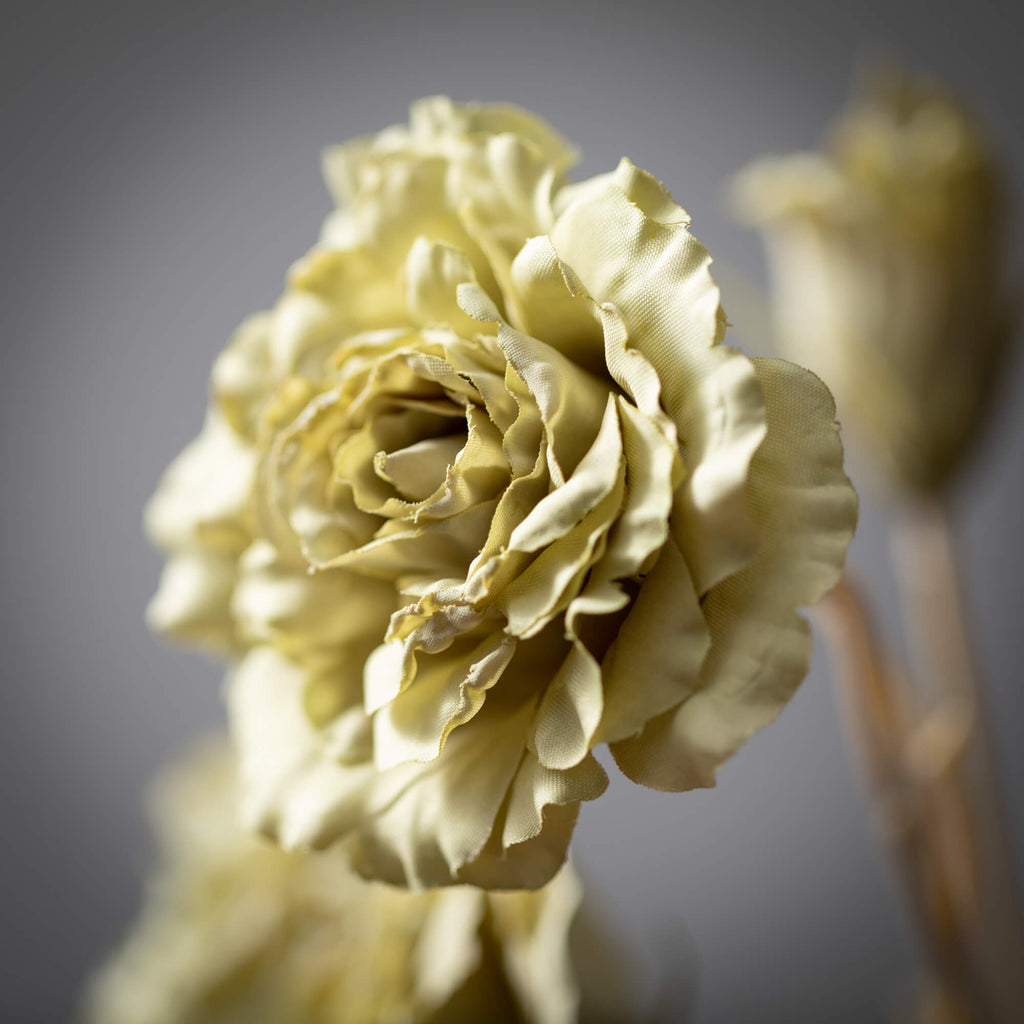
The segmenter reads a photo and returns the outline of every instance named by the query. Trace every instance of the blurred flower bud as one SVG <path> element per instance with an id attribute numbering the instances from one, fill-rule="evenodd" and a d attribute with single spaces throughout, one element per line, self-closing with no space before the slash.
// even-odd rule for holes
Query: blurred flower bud
<path id="1" fill-rule="evenodd" d="M 912 74 L 891 71 L 874 75 L 835 126 L 822 152 L 761 158 L 741 173 L 733 186 L 739 216 L 762 229 L 770 262 L 776 330 L 783 354 L 820 372 L 835 394 L 840 418 L 851 423 L 895 482 L 916 493 L 935 493 L 946 485 L 978 435 L 1011 331 L 1009 307 L 1002 289 L 1004 197 L 989 144 L 978 122 L 941 86 Z"/>

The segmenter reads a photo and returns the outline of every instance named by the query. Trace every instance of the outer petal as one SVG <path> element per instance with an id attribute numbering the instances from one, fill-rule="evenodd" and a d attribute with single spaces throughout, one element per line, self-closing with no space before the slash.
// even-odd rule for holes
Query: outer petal
<path id="1" fill-rule="evenodd" d="M 811 373 L 779 360 L 754 360 L 768 409 L 769 432 L 751 467 L 750 495 L 762 536 L 758 554 L 750 566 L 713 589 L 703 604 L 713 644 L 700 677 L 698 692 L 649 724 L 637 738 L 611 745 L 619 767 L 633 780 L 658 789 L 681 790 L 714 784 L 714 770 L 754 732 L 776 717 L 806 673 L 810 650 L 810 630 L 795 608 L 813 603 L 838 580 L 855 525 L 857 505 L 855 493 L 842 470 L 842 450 L 834 417 L 834 404 L 826 387 Z"/>
<path id="2" fill-rule="evenodd" d="M 724 329 L 717 287 L 709 274 L 710 255 L 688 231 L 689 219 L 656 181 L 624 160 L 612 180 L 599 189 L 585 191 L 562 212 L 550 234 L 553 247 L 597 303 L 614 311 L 628 335 L 625 344 L 636 349 L 657 372 L 664 407 L 677 427 L 680 450 L 688 474 L 679 493 L 678 537 L 701 594 L 748 561 L 756 545 L 756 530 L 747 505 L 745 487 L 750 460 L 764 436 L 764 412 L 753 369 L 744 357 L 726 348 L 716 348 Z"/>
<path id="3" fill-rule="evenodd" d="M 379 813 L 355 835 L 354 864 L 369 877 L 417 887 L 464 881 L 489 889 L 535 889 L 547 883 L 565 859 L 580 801 L 599 797 L 608 783 L 604 772 L 592 757 L 566 772 L 547 769 L 524 747 L 533 705 L 510 706 L 507 698 L 496 690 L 469 727 L 453 730 L 438 759 L 427 765 L 403 765 L 378 776 L 372 803 Z"/>
<path id="4" fill-rule="evenodd" d="M 233 431 L 225 419 L 216 410 L 211 410 L 200 434 L 169 466 L 146 509 L 145 520 L 147 531 L 152 540 L 164 550 L 198 547 L 236 553 L 248 544 L 251 534 L 246 513 L 255 478 L 256 451 Z"/>
<path id="5" fill-rule="evenodd" d="M 507 702 L 487 702 L 470 728 L 453 730 L 438 758 L 427 764 L 404 764 L 381 772 L 369 761 L 344 765 L 331 754 L 331 731 L 314 728 L 302 706 L 312 674 L 269 648 L 255 648 L 231 675 L 228 692 L 234 737 L 239 751 L 243 817 L 248 824 L 274 837 L 285 847 L 321 847 L 340 839 L 348 842 L 356 869 L 368 877 L 419 888 L 469 881 L 487 888 L 537 888 L 549 880 L 564 860 L 579 801 L 598 796 L 607 783 L 603 772 L 592 758 L 570 773 L 558 773 L 542 768 L 524 748 L 532 704 L 510 707 Z"/>
<path id="6" fill-rule="evenodd" d="M 222 652 L 232 652 L 238 648 L 238 632 L 228 609 L 237 574 L 237 556 L 252 538 L 248 504 L 255 480 L 256 452 L 215 409 L 209 413 L 201 433 L 169 466 L 146 509 L 146 528 L 150 538 L 170 555 L 157 592 L 146 611 L 151 626 L 171 636 Z"/>
<path id="7" fill-rule="evenodd" d="M 271 395 L 272 377 L 270 350 L 273 319 L 270 313 L 256 313 L 242 323 L 232 337 L 228 345 L 217 358 L 211 372 L 211 389 L 220 410 L 235 431 L 251 443 L 255 443 L 259 429 L 259 419 Z"/>
<path id="8" fill-rule="evenodd" d="M 506 969 L 510 980 L 530 1019 L 540 1024 L 569 1024 L 577 1019 L 579 995 L 569 952 L 568 932 L 583 899 L 583 890 L 570 865 L 566 865 L 546 887 L 538 893 L 490 894 L 487 898 L 495 932 L 501 941 Z"/>
<path id="9" fill-rule="evenodd" d="M 268 647 L 256 647 L 239 664 L 229 676 L 227 694 L 232 733 L 239 756 L 239 772 L 242 794 L 240 812 L 247 826 L 277 838 L 286 848 L 319 845 L 354 826 L 364 812 L 374 771 L 371 762 L 348 766 L 333 762 L 326 753 L 330 737 L 328 732 L 316 728 L 305 712 L 305 691 L 314 678 L 313 673 Z"/>
<path id="10" fill-rule="evenodd" d="M 291 564 L 266 541 L 257 541 L 246 550 L 239 560 L 241 575 L 233 597 L 234 615 L 252 642 L 273 644 L 284 652 L 299 656 L 320 651 L 330 651 L 360 666 L 372 649 L 383 640 L 396 600 L 393 587 L 375 580 L 357 576 L 338 570 L 326 570 L 311 574 L 305 566 Z M 361 681 L 361 670 L 356 666 L 354 676 Z"/>
<path id="11" fill-rule="evenodd" d="M 169 558 L 161 575 L 159 587 L 146 609 L 146 618 L 151 628 L 180 640 L 196 644 L 223 653 L 235 653 L 239 644 L 238 630 L 230 611 L 230 603 L 237 576 L 236 556 L 215 551 L 187 550 Z"/>

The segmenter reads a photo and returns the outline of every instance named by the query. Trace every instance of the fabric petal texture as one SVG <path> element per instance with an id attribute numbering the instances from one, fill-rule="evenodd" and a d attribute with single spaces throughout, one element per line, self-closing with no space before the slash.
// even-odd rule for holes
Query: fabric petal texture
<path id="1" fill-rule="evenodd" d="M 325 169 L 337 203 L 315 248 L 293 268 L 275 309 L 247 320 L 215 365 L 208 427 L 169 471 L 149 511 L 150 533 L 170 559 L 151 617 L 155 626 L 230 652 L 228 705 L 240 766 L 240 807 L 247 823 L 288 848 L 340 847 L 363 876 L 419 889 L 465 882 L 489 889 L 538 888 L 564 863 L 581 803 L 600 797 L 608 782 L 593 749 L 607 742 L 624 773 L 643 784 L 672 790 L 713 784 L 715 767 L 782 709 L 807 670 L 809 636 L 797 609 L 814 602 L 839 576 L 857 517 L 829 394 L 816 377 L 786 362 L 754 360 L 723 344 L 726 323 L 708 252 L 690 232 L 690 218 L 656 179 L 624 160 L 614 172 L 574 185 L 565 180 L 573 152 L 552 129 L 524 111 L 431 99 L 415 104 L 410 122 L 328 152 Z"/>

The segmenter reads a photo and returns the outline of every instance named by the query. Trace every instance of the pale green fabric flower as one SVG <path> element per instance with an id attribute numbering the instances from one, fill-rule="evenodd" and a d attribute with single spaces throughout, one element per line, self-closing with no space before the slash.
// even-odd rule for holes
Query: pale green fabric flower
<path id="1" fill-rule="evenodd" d="M 782 361 L 752 360 L 721 344 L 725 325 L 707 251 L 689 232 L 689 218 L 657 181 L 624 159 L 616 171 L 577 185 L 563 183 L 571 153 L 551 130 L 523 112 L 429 100 L 414 106 L 411 123 L 327 154 L 328 177 L 343 206 L 328 220 L 321 243 L 295 267 L 274 311 L 247 323 L 214 367 L 211 418 L 200 440 L 172 467 L 149 512 L 153 534 L 173 556 L 151 612 L 156 625 L 242 650 L 228 685 L 232 728 L 240 750 L 246 819 L 287 846 L 320 846 L 344 838 L 361 873 L 418 887 L 466 880 L 487 887 L 538 887 L 563 863 L 580 802 L 598 797 L 607 780 L 591 751 L 606 741 L 627 776 L 666 790 L 712 785 L 716 767 L 780 710 L 806 672 L 809 638 L 796 607 L 813 602 L 837 579 L 854 525 L 857 502 L 845 476 L 831 397 L 812 374 Z M 208 496 L 189 497 L 190 480 L 216 480 Z"/>
<path id="2" fill-rule="evenodd" d="M 576 1020 L 579 995 L 569 948 L 569 929 L 582 898 L 579 882 L 568 864 L 544 890 L 489 895 L 476 888 L 458 886 L 419 895 L 357 878 L 337 852 L 289 853 L 241 829 L 235 819 L 235 774 L 226 744 L 209 744 L 165 774 L 154 791 L 153 810 L 163 862 L 151 881 L 143 914 L 119 950 L 89 984 L 86 1024 L 457 1024 L 469 1020 L 567 1024 Z"/>
<path id="3" fill-rule="evenodd" d="M 1003 199 L 994 160 L 981 126 L 940 85 L 908 74 L 891 73 L 874 77 L 836 124 L 823 152 L 760 159 L 741 174 L 735 184 L 737 208 L 745 220 L 762 228 L 770 262 L 776 331 L 783 353 L 819 371 L 837 396 L 840 413 L 859 430 L 892 480 L 914 491 L 934 492 L 946 485 L 979 432 L 1010 333 L 1009 307 L 1002 295 Z"/>

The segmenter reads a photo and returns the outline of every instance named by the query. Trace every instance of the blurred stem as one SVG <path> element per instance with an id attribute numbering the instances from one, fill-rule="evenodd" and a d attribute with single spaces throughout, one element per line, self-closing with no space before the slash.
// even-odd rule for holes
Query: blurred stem
<path id="1" fill-rule="evenodd" d="M 937 501 L 916 505 L 894 528 L 892 540 L 895 570 L 903 601 L 903 612 L 918 679 L 929 680 L 929 694 L 935 708 L 955 708 L 971 724 L 962 753 L 949 777 L 948 805 L 939 813 L 937 840 L 952 861 L 963 857 L 963 863 L 950 863 L 959 889 L 954 893 L 965 937 L 968 960 L 976 988 L 986 994 L 993 1022 L 1017 1022 L 1024 1018 L 1024 940 L 1012 854 L 999 792 L 984 698 L 974 667 L 955 541 L 947 513 Z M 970 837 L 969 848 L 955 843 L 957 834 Z"/>
<path id="2" fill-rule="evenodd" d="M 933 504 L 916 507 L 893 534 L 893 549 L 917 684 L 888 660 L 878 640 L 865 598 L 847 578 L 821 604 L 822 620 L 832 644 L 848 725 L 930 969 L 929 988 L 918 1008 L 918 1020 L 946 1024 L 1009 1024 L 1020 1020 L 1024 1006 L 1024 948 L 1009 845 L 1000 808 L 980 692 L 973 667 L 952 535 L 944 510 Z"/>
<path id="3" fill-rule="evenodd" d="M 949 1024 L 979 1024 L 992 1020 L 984 994 L 974 985 L 962 912 L 963 878 L 971 840 L 964 814 L 950 812 L 962 802 L 956 786 L 951 785 L 966 726 L 953 709 L 944 709 L 938 718 L 919 716 L 905 676 L 886 663 L 861 591 L 846 577 L 820 605 L 821 619 L 833 646 L 847 726 L 866 777 L 881 830 L 889 848 L 921 942 L 928 967 L 931 1004 L 941 1007 L 941 1019 Z"/>

